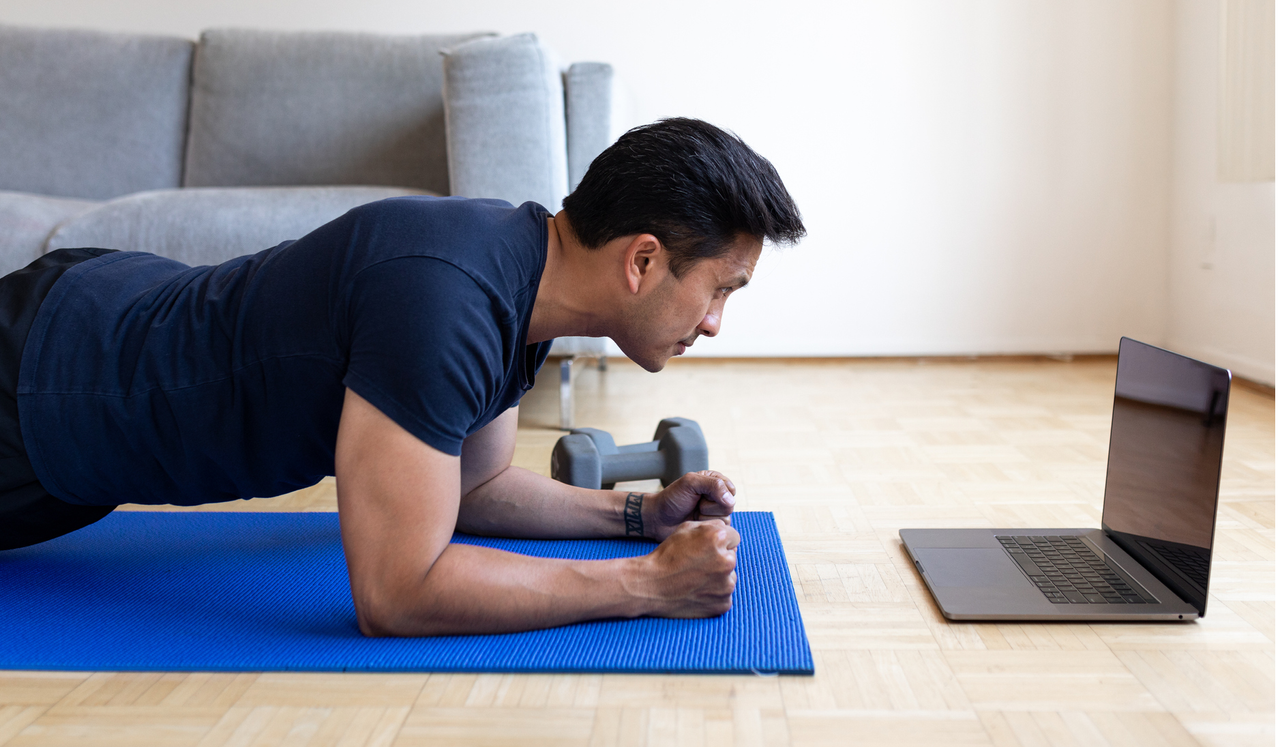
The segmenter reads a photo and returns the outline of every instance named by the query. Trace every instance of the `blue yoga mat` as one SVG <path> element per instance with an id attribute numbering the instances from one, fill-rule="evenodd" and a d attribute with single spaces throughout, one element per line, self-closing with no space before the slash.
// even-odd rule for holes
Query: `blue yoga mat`
<path id="1" fill-rule="evenodd" d="M 733 610 L 721 617 L 701 620 L 640 619 L 599 621 L 519 634 L 405 639 L 367 639 L 358 632 L 335 513 L 115 512 L 92 526 L 38 546 L 0 552 L 0 669 L 132 671 L 599 672 L 762 673 L 813 674 L 812 659 L 772 513 L 736 512 L 733 524 L 742 535 Z M 455 534 L 454 542 L 487 546 L 533 556 L 596 559 L 642 555 L 653 549 L 653 543 L 624 540 L 564 541 L 500 540 Z"/>

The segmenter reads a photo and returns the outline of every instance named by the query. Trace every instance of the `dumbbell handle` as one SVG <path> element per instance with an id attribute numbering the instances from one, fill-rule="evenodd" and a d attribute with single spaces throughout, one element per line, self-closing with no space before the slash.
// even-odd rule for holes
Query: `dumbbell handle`
<path id="1" fill-rule="evenodd" d="M 660 442 L 655 440 L 650 442 L 625 445 L 616 447 L 616 453 L 623 454 L 630 453 L 655 452 L 659 449 Z"/>
<path id="2" fill-rule="evenodd" d="M 601 483 L 605 485 L 620 482 L 650 479 L 663 474 L 666 466 L 664 455 L 656 450 L 658 442 L 653 442 L 653 448 L 645 451 L 623 451 L 626 447 L 620 447 L 619 453 L 601 457 Z M 648 446 L 648 444 L 637 444 L 636 446 Z"/>

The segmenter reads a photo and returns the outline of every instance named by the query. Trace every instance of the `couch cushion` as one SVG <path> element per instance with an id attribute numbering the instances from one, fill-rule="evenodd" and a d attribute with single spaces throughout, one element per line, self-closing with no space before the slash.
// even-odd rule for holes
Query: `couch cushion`
<path id="1" fill-rule="evenodd" d="M 564 74 L 567 137 L 568 145 L 568 191 L 573 192 L 594 159 L 615 140 L 613 129 L 618 123 L 613 122 L 615 98 L 612 66 L 604 63 L 585 62 L 572 64 Z"/>
<path id="2" fill-rule="evenodd" d="M 61 223 L 92 208 L 100 203 L 12 192 L 0 192 L 0 275 L 7 274 L 23 267 L 40 256 L 50 233 Z"/>
<path id="3" fill-rule="evenodd" d="M 351 33 L 212 30 L 201 35 L 193 70 L 191 125 L 184 185 L 189 186 L 268 186 L 354 184 L 406 186 L 447 194 L 448 181 L 441 83 L 442 73 L 441 49 L 478 35 L 390 36 Z"/>
<path id="4" fill-rule="evenodd" d="M 190 40 L 154 36 L 0 26 L 0 189 L 88 199 L 105 199 L 142 190 L 175 187 L 180 183 L 188 103 L 188 88 L 193 44 Z"/>
<path id="5" fill-rule="evenodd" d="M 504 199 L 516 205 L 531 200 L 556 213 L 568 189 L 564 89 L 559 66 L 553 54 L 531 33 L 505 37 L 473 40 L 445 53 L 445 98 L 451 189 L 453 195 Z"/>
<path id="6" fill-rule="evenodd" d="M 71 247 L 93 247 L 150 252 L 192 265 L 215 264 L 242 255 L 255 253 L 303 235 L 359 205 L 393 196 L 423 193 L 417 190 L 379 187 L 302 187 L 290 188 L 181 189 L 140 193 L 106 203 L 60 226 L 47 241 L 46 251 Z"/>

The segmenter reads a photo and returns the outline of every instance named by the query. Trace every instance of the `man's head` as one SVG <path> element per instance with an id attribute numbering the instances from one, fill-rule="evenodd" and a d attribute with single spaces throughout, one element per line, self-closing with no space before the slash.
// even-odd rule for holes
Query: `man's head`
<path id="1" fill-rule="evenodd" d="M 564 200 L 564 213 L 577 241 L 590 251 L 617 244 L 627 261 L 628 282 L 634 299 L 622 328 L 612 336 L 627 355 L 650 371 L 660 370 L 670 356 L 679 354 L 699 336 L 717 334 L 725 298 L 749 279 L 764 242 L 792 245 L 806 234 L 800 214 L 773 166 L 736 136 L 699 120 L 674 118 L 631 129 L 595 159 L 575 191 Z"/>
<path id="2" fill-rule="evenodd" d="M 773 166 L 734 135 L 698 119 L 672 118 L 631 129 L 595 159 L 577 188 L 562 203 L 579 241 L 591 250 L 619 237 L 647 233 L 657 237 L 668 253 L 672 273 L 679 279 L 697 260 L 724 255 L 741 234 L 776 244 L 793 244 L 806 234 L 799 212 Z"/>

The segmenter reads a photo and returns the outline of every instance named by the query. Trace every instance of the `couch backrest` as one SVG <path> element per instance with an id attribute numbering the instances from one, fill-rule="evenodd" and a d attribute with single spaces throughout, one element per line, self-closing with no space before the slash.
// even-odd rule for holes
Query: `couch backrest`
<path id="1" fill-rule="evenodd" d="M 419 188 L 447 195 L 449 187 L 442 92 L 442 49 L 481 35 L 423 36 L 391 36 L 357 33 L 208 30 L 200 36 L 193 69 L 191 115 L 184 186 L 376 185 Z"/>
<path id="2" fill-rule="evenodd" d="M 157 36 L 0 26 L 0 189 L 88 199 L 105 199 L 142 190 L 176 187 L 180 185 L 188 106 L 189 80 L 193 44 L 189 40 Z"/>
<path id="3" fill-rule="evenodd" d="M 573 192 L 596 157 L 616 140 L 615 129 L 620 123 L 613 121 L 616 95 L 612 67 L 605 63 L 582 62 L 571 65 L 564 73 L 567 148 L 568 152 L 568 191 Z"/>
<path id="4" fill-rule="evenodd" d="M 446 116 L 449 132 L 449 170 L 452 195 L 498 198 L 517 204 L 531 199 L 556 213 L 568 189 L 564 84 L 558 59 L 532 33 L 477 40 L 447 50 L 444 63 Z"/>

